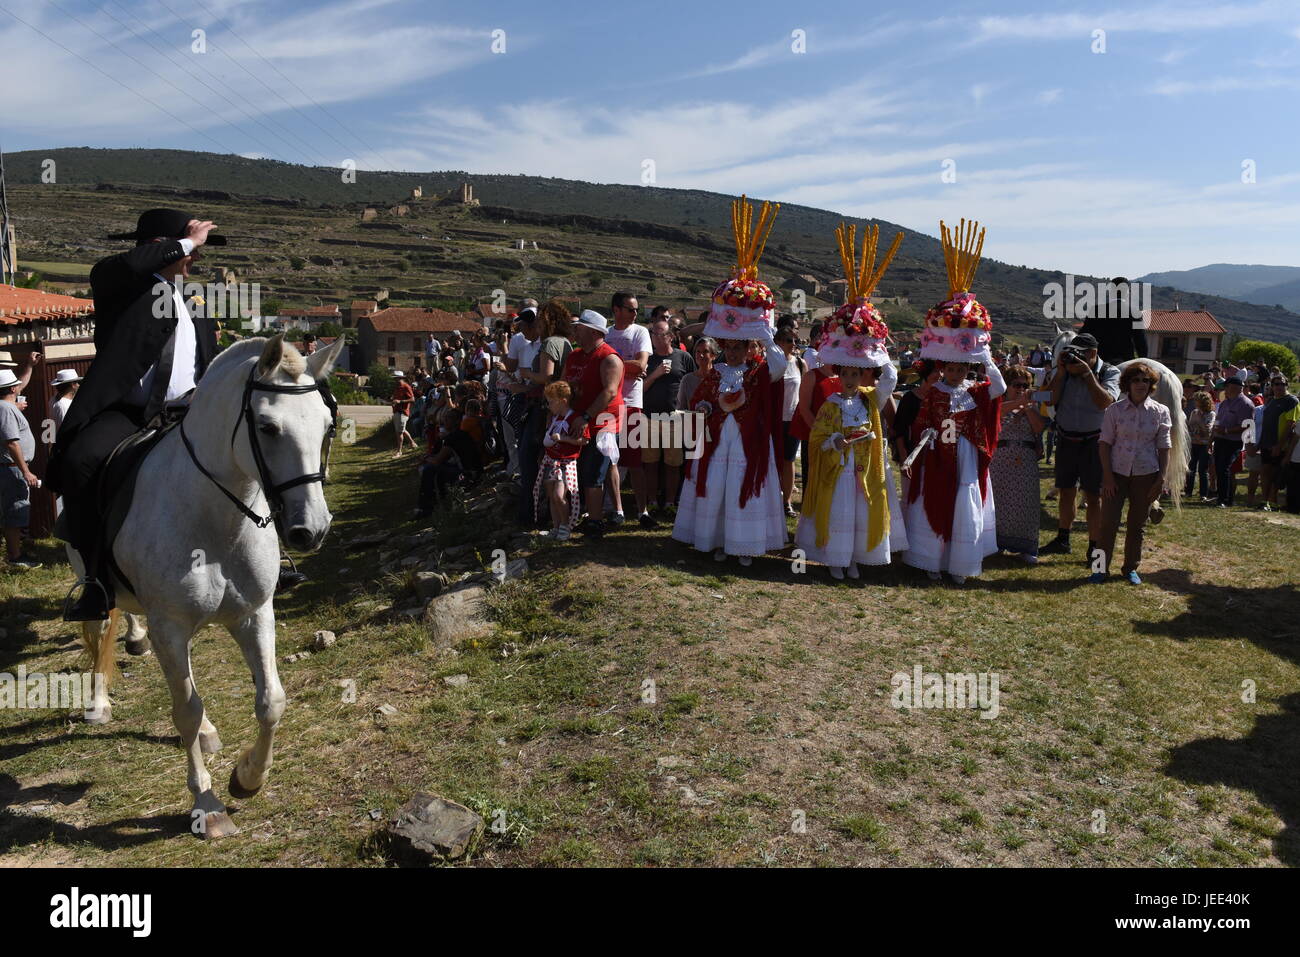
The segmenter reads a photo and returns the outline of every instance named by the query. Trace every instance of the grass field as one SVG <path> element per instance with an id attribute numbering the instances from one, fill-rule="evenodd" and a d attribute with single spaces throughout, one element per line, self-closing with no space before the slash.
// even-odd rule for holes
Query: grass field
<path id="1" fill-rule="evenodd" d="M 388 866 L 380 832 L 393 811 L 419 789 L 468 804 L 490 822 L 469 863 L 480 865 L 1294 865 L 1300 862 L 1300 629 L 1295 517 L 1189 506 L 1149 534 L 1143 586 L 1085 584 L 1081 555 L 1028 568 L 1010 558 L 993 558 L 979 583 L 937 586 L 904 566 L 865 571 L 861 582 L 835 583 L 817 566 L 796 575 L 788 558 L 770 556 L 743 570 L 673 544 L 666 530 L 611 533 L 603 542 L 543 546 L 528 558 L 533 574 L 493 591 L 494 634 L 451 650 L 433 648 L 422 625 L 389 611 L 412 601 L 406 578 L 379 573 L 375 551 L 349 552 L 339 543 L 366 529 L 414 532 L 412 460 L 391 461 L 384 432 L 336 452 L 336 482 L 327 489 L 337 521 L 328 546 L 302 564 L 313 580 L 277 603 L 281 674 L 290 699 L 267 788 L 250 801 L 230 801 L 241 835 L 209 844 L 190 837 L 184 765 L 156 661 L 122 655 L 113 724 L 91 728 L 67 713 L 0 711 L 0 860 L 8 864 Z M 35 547 L 46 569 L 0 579 L 6 635 L 0 642 L 0 671 L 74 669 L 80 660 L 72 627 L 54 619 L 71 574 L 52 541 Z M 222 799 L 232 763 L 254 735 L 251 681 L 231 637 L 212 628 L 195 641 L 195 677 L 227 749 L 207 759 Z M 929 672 L 998 672 L 1001 712 L 991 721 L 970 710 L 893 708 L 890 677 L 919 665 Z M 447 513 L 434 525 L 441 545 L 475 540 L 475 523 Z M 340 633 L 335 647 L 286 664 L 319 627 Z M 342 704 L 339 681 L 356 681 L 357 702 Z M 457 673 L 470 679 L 456 688 L 441 679 Z"/>

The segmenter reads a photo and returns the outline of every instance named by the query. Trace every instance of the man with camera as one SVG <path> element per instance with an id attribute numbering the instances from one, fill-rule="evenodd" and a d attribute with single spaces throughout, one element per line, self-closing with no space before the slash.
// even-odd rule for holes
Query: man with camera
<path id="1" fill-rule="evenodd" d="M 1075 487 L 1081 487 L 1087 503 L 1090 561 L 1101 527 L 1100 496 L 1102 469 L 1098 442 L 1105 410 L 1118 398 L 1120 370 L 1099 358 L 1097 340 L 1087 333 L 1077 335 L 1062 349 L 1048 386 L 1054 408 L 1058 443 L 1055 468 L 1055 484 L 1058 491 L 1058 530 L 1056 538 L 1041 549 L 1040 554 L 1069 554 L 1071 528 L 1075 515 Z"/>

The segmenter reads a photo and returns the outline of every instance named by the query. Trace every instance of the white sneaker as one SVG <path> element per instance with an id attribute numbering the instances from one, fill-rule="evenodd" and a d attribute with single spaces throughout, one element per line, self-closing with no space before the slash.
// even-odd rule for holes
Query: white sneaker
<path id="1" fill-rule="evenodd" d="M 741 566 L 748 567 L 752 565 L 753 560 L 752 556 L 739 556 L 739 562 Z"/>
<path id="2" fill-rule="evenodd" d="M 727 556 L 724 550 L 720 548 L 714 550 L 713 555 L 714 560 L 720 562 L 725 561 Z"/>
<path id="3" fill-rule="evenodd" d="M 860 578 L 860 574 L 858 566 L 856 562 L 851 562 L 846 569 L 848 578 L 856 580 Z"/>
<path id="4" fill-rule="evenodd" d="M 845 577 L 844 569 L 838 566 L 830 566 L 830 573 L 832 577 L 837 580 L 843 580 Z"/>

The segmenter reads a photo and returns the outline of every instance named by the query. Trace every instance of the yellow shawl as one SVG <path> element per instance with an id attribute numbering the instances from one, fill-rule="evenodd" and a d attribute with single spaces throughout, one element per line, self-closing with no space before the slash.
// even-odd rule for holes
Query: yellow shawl
<path id="1" fill-rule="evenodd" d="M 881 421 L 873 387 L 859 387 L 859 395 L 869 411 L 869 428 L 877 437 L 873 440 L 864 440 L 839 451 L 822 447 L 833 434 L 844 432 L 841 406 L 829 399 L 822 404 L 814 423 L 809 441 L 810 474 L 806 480 L 802 511 L 815 518 L 817 547 L 825 547 L 829 539 L 829 520 L 833 494 L 843 468 L 852 461 L 855 468 L 860 466 L 858 485 L 868 503 L 867 546 L 869 550 L 878 546 L 889 530 L 889 512 L 885 481 L 885 446 Z"/>

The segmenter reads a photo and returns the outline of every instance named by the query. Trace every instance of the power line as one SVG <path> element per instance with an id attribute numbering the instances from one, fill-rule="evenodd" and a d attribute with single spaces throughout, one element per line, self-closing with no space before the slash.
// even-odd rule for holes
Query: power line
<path id="1" fill-rule="evenodd" d="M 164 76 L 151 68 L 113 40 L 105 36 L 75 15 L 65 10 L 54 0 L 47 0 L 53 7 L 120 52 L 144 70 L 161 80 L 177 92 L 186 97 L 206 112 L 210 110 L 208 106 Z M 238 130 L 234 123 L 226 122 L 232 129 Z M 259 146 L 266 145 L 255 139 Z M 272 146 L 270 152 L 276 152 Z M 228 145 L 224 150 L 229 152 Z"/>
<path id="2" fill-rule="evenodd" d="M 207 89 L 222 99 L 235 110 L 247 110 L 249 118 L 277 138 L 292 150 L 302 150 L 304 157 L 310 157 L 314 147 L 299 135 L 286 128 L 285 133 L 291 135 L 299 142 L 296 146 L 283 135 L 265 123 L 257 116 L 258 108 L 229 84 L 224 84 L 232 93 L 243 101 L 243 107 L 237 104 L 219 90 L 215 89 L 193 70 L 181 59 L 175 57 L 165 49 L 155 45 L 140 35 L 127 23 L 120 19 L 105 5 L 100 10 L 125 28 L 137 39 L 146 44 L 183 70 Z M 164 40 L 155 30 L 146 23 L 143 27 L 160 40 Z M 225 82 L 210 71 L 207 71 L 219 83 Z M 202 69 L 207 70 L 202 64 L 197 64 Z"/>
<path id="3" fill-rule="evenodd" d="M 205 138 L 214 144 L 220 152 L 226 151 L 228 147 L 204 132 L 199 130 L 164 107 L 105 71 L 82 55 L 70 49 L 37 27 L 23 19 L 1 4 L 0 10 L 8 14 L 14 19 L 38 34 L 67 53 L 75 57 L 111 81 L 144 101 L 167 116 L 180 126 L 184 126 L 196 135 Z"/>
<path id="4" fill-rule="evenodd" d="M 318 103 L 307 93 L 270 61 L 263 56 L 246 41 L 228 24 L 223 24 L 226 30 L 259 59 L 269 67 L 287 83 L 319 110 L 328 117 L 348 135 L 356 138 L 365 146 L 365 139 L 354 133 L 349 129 L 331 113 Z M 223 23 L 215 13 L 200 0 L 195 0 L 196 4 L 206 12 L 216 23 Z M 346 151 L 350 149 L 321 126 L 309 120 L 320 129 Z M 390 170 L 396 170 L 393 163 L 377 151 L 375 155 L 388 166 Z M 306 119 L 308 118 L 294 107 L 292 108 Z M 237 61 L 225 54 L 230 59 L 242 67 Z M 281 96 L 282 101 L 289 102 Z M 166 8 L 166 3 L 160 0 Z M 175 15 L 175 11 L 170 11 Z M 266 87 L 269 91 L 271 87 Z"/>

